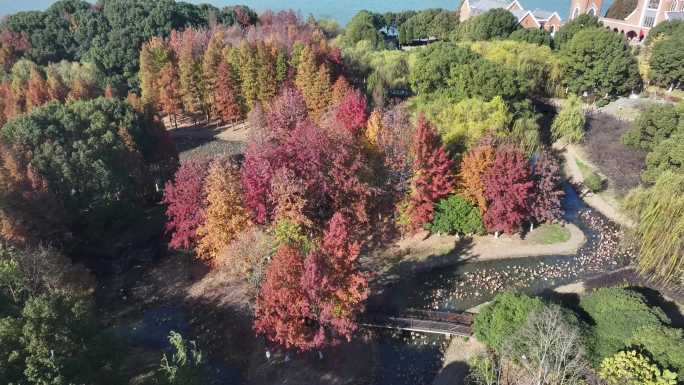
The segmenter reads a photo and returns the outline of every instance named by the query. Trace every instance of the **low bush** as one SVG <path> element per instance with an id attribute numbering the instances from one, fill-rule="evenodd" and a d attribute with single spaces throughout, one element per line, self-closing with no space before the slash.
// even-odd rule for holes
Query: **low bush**
<path id="1" fill-rule="evenodd" d="M 442 200 L 436 205 L 434 217 L 433 221 L 426 227 L 432 232 L 444 234 L 480 234 L 484 232 L 484 227 L 482 217 L 478 208 L 467 201 L 462 197 L 458 195 L 454 195 Z"/>
<path id="2" fill-rule="evenodd" d="M 583 182 L 584 186 L 588 189 L 593 193 L 597 193 L 603 190 L 604 182 L 602 178 L 595 172 L 591 172 L 585 177 Z"/>

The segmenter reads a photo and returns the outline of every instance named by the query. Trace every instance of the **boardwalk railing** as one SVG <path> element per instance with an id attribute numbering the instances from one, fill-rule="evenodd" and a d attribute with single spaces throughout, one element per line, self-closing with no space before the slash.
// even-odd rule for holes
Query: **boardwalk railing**
<path id="1" fill-rule="evenodd" d="M 411 310 L 400 316 L 390 316 L 379 314 L 368 314 L 360 324 L 367 327 L 393 329 L 454 336 L 472 336 L 472 314 L 466 313 L 457 313 L 435 312 L 416 310 Z"/>

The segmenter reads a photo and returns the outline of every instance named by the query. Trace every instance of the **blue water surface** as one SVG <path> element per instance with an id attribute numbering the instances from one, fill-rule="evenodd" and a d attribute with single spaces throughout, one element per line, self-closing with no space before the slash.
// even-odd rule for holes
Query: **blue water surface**
<path id="1" fill-rule="evenodd" d="M 309 14 L 319 17 L 335 19 L 344 25 L 360 10 L 366 9 L 379 12 L 409 10 L 410 9 L 416 10 L 430 8 L 442 8 L 454 10 L 459 7 L 461 0 L 236 0 L 188 0 L 193 3 L 210 3 L 220 7 L 238 3 L 247 5 L 258 11 L 269 9 L 275 10 L 292 9 L 300 12 L 305 16 Z M 0 16 L 23 10 L 41 10 L 49 6 L 55 0 L 0 0 Z M 530 9 L 539 8 L 558 12 L 564 20 L 568 17 L 570 5 L 570 0 L 519 0 L 523 7 Z M 603 4 L 604 12 L 613 0 L 605 0 Z"/>

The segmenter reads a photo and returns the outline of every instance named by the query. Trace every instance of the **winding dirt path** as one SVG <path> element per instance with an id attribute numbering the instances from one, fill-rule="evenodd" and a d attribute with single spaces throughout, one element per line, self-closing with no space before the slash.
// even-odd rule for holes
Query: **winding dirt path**
<path id="1" fill-rule="evenodd" d="M 600 194 L 593 194 L 589 193 L 582 196 L 582 198 L 587 205 L 593 208 L 611 220 L 623 226 L 632 228 L 636 225 L 628 218 L 619 210 L 617 202 L 612 202 L 605 198 Z M 581 155 L 581 149 L 574 145 L 568 145 L 563 149 L 564 165 L 564 170 L 567 177 L 573 184 L 582 184 L 584 177 L 577 163 L 577 159 L 595 169 L 598 169 L 594 166 Z"/>

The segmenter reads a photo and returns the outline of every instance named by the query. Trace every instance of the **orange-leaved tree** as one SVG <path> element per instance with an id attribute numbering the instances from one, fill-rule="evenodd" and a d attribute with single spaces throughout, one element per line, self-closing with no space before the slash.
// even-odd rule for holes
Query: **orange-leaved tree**
<path id="1" fill-rule="evenodd" d="M 249 212 L 244 208 L 238 167 L 230 159 L 216 159 L 211 165 L 205 181 L 206 201 L 206 211 L 204 224 L 198 230 L 199 241 L 197 247 L 197 255 L 202 259 L 214 263 L 219 255 L 230 243 L 238 233 L 251 225 Z"/>
<path id="2" fill-rule="evenodd" d="M 484 174 L 494 162 L 495 156 L 495 151 L 493 147 L 489 145 L 482 145 L 467 152 L 461 161 L 458 177 L 458 183 L 463 197 L 470 202 L 478 206 L 482 215 L 486 214 L 487 206 L 487 201 L 484 192 L 484 186 L 482 178 Z"/>

